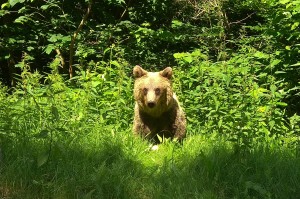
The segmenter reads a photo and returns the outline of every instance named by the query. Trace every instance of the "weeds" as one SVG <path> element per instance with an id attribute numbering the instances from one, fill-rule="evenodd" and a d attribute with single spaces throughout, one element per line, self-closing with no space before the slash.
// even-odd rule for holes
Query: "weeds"
<path id="1" fill-rule="evenodd" d="M 285 92 L 280 90 L 280 82 L 263 80 L 274 78 L 270 76 L 261 78 L 256 54 L 239 55 L 227 61 L 211 63 L 206 56 L 199 52 L 175 54 L 179 65 L 175 70 L 174 86 L 178 92 L 188 117 L 188 137 L 181 145 L 166 139 L 157 151 L 151 151 L 147 142 L 132 136 L 131 127 L 133 111 L 132 82 L 129 72 L 115 60 L 109 67 L 98 65 L 93 69 L 81 70 L 72 83 L 65 81 L 56 71 L 42 76 L 37 73 L 33 74 L 24 69 L 22 75 L 22 81 L 11 95 L 6 95 L 6 88 L 2 86 L 0 95 L 1 139 L 0 145 L 3 156 L 0 163 L 0 193 L 2 198 L 178 198 L 290 198 L 300 196 L 299 177 L 299 130 L 298 125 L 299 117 L 295 115 L 289 119 L 284 117 L 283 100 Z M 45 87 L 37 84 L 42 78 L 46 81 Z"/>

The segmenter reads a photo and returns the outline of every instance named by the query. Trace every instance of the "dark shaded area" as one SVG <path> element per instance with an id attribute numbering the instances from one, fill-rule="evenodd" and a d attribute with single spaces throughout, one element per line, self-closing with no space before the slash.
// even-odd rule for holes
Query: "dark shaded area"
<path id="1" fill-rule="evenodd" d="M 80 198 L 91 196 L 106 196 L 109 198 L 140 198 L 133 193 L 139 184 L 143 167 L 134 158 L 123 152 L 124 148 L 120 143 L 116 143 L 112 140 L 102 142 L 101 146 L 97 146 L 99 149 L 85 148 L 79 144 L 68 144 L 59 142 L 53 143 L 49 158 L 46 163 L 39 167 L 37 162 L 42 151 L 49 152 L 47 145 L 42 146 L 40 141 L 26 146 L 17 145 L 15 150 L 11 150 L 11 146 L 6 144 L 2 146 L 4 159 L 1 163 L 1 175 L 7 176 L 0 181 L 0 196 L 11 198 L 42 198 L 51 196 L 54 197 Z M 13 176 L 8 176 L 7 173 L 13 173 Z M 5 194 L 4 190 L 6 186 L 8 190 Z M 9 169 L 15 169 L 19 169 L 12 171 Z"/>
<path id="2" fill-rule="evenodd" d="M 124 57 L 131 65 L 140 64 L 151 67 L 163 67 L 176 64 L 173 57 L 173 53 L 190 51 L 197 48 L 207 51 L 213 58 L 217 58 L 220 51 L 227 50 L 224 46 L 224 39 L 233 40 L 239 37 L 239 30 L 245 25 L 254 26 L 258 23 L 265 23 L 265 19 L 260 14 L 261 10 L 247 18 L 251 14 L 260 6 L 256 4 L 248 7 L 234 0 L 228 1 L 224 5 L 220 4 L 215 12 L 206 9 L 204 5 L 202 15 L 195 17 L 196 9 L 201 9 L 202 4 L 208 3 L 204 1 L 194 5 L 187 1 L 179 2 L 172 0 L 139 2 L 141 1 L 128 0 L 124 2 L 118 1 L 93 1 L 92 11 L 86 25 L 80 33 L 81 37 L 76 42 L 77 52 L 89 52 L 85 54 L 78 53 L 75 57 L 76 64 L 84 68 L 92 60 L 108 60 L 112 57 L 103 54 L 104 50 L 114 44 L 114 55 Z M 57 55 L 54 50 L 60 50 L 68 67 L 70 40 L 66 38 L 74 34 L 87 8 L 87 3 L 83 1 L 51 1 L 47 2 L 37 1 L 28 4 L 18 3 L 9 9 L 0 20 L 3 25 L 0 29 L 1 39 L 0 57 L 2 72 L 1 78 L 7 85 L 11 85 L 14 64 L 9 65 L 7 59 L 13 59 L 15 64 L 21 61 L 25 53 L 33 58 L 29 64 L 33 71 L 49 72 L 49 65 Z M 183 25 L 172 26 L 172 20 L 181 20 Z M 230 43 L 228 47 L 237 50 L 237 46 Z M 244 34 L 252 35 L 261 32 L 248 32 Z M 221 13 L 228 18 L 219 18 Z M 60 72 L 65 73 L 69 70 L 65 68 Z M 223 31 L 227 34 L 220 37 Z M 244 20 L 240 23 L 235 22 L 239 20 Z M 141 32 L 139 28 L 146 28 Z M 141 40 L 136 39 L 139 35 Z M 224 27 L 218 23 L 222 22 Z"/>
<path id="3" fill-rule="evenodd" d="M 262 198 L 296 198 L 300 196 L 300 185 L 299 181 L 300 171 L 299 167 L 300 159 L 292 150 L 279 150 L 269 146 L 254 148 L 252 152 L 240 150 L 231 150 L 217 142 L 211 145 L 207 152 L 207 147 L 192 156 L 182 153 L 183 148 L 177 145 L 173 152 L 176 158 L 167 159 L 161 164 L 148 166 L 138 158 L 137 153 L 133 154 L 130 150 L 137 150 L 135 142 L 128 141 L 127 146 L 115 139 L 107 139 L 95 148 L 86 148 L 79 144 L 67 145 L 63 143 L 56 143 L 53 147 L 49 161 L 40 167 L 36 167 L 35 157 L 38 151 L 46 149 L 32 145 L 23 149 L 18 147 L 13 150 L 8 151 L 8 145 L 3 145 L 4 157 L 0 173 L 5 176 L 0 182 L 0 191 L 1 197 L 16 198 L 66 197 L 77 198 L 89 197 L 96 198 L 103 196 L 110 198 L 155 198 L 184 197 L 192 198 L 196 197 L 213 198 L 245 198 L 249 197 Z M 159 153 L 162 151 L 150 151 L 146 153 Z M 17 169 L 13 171 L 14 177 L 6 174 L 12 174 L 11 169 Z"/>

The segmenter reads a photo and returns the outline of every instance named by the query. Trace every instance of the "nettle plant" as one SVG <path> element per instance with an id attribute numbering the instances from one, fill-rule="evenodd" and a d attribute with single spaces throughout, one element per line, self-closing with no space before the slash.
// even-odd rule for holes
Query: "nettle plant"
<path id="1" fill-rule="evenodd" d="M 192 134 L 220 134 L 226 136 L 228 139 L 236 142 L 241 146 L 249 147 L 253 142 L 261 140 L 270 141 L 285 134 L 290 132 L 289 128 L 284 119 L 284 109 L 285 103 L 281 102 L 285 94 L 284 90 L 279 90 L 280 82 L 276 82 L 272 76 L 267 77 L 263 71 L 263 64 L 258 60 L 259 53 L 238 54 L 226 61 L 211 63 L 207 57 L 198 50 L 191 53 L 176 53 L 174 56 L 178 63 L 180 68 L 177 75 L 181 83 L 180 88 L 184 99 L 183 102 L 186 110 L 189 126 L 189 132 Z"/>
<path id="2" fill-rule="evenodd" d="M 54 147 L 60 147 L 62 140 L 70 142 L 89 135 L 93 132 L 103 136 L 110 132 L 114 135 L 125 130 L 131 129 L 133 103 L 132 96 L 132 82 L 125 68 L 128 64 L 123 60 L 111 60 L 107 62 L 102 61 L 96 62 L 91 62 L 87 68 L 78 66 L 76 71 L 77 75 L 70 80 L 67 80 L 57 71 L 61 61 L 54 59 L 48 66 L 51 72 L 42 74 L 37 71 L 30 71 L 31 58 L 28 54 L 24 53 L 23 60 L 16 66 L 20 68 L 21 73 L 18 77 L 17 86 L 12 90 L 10 95 L 6 94 L 7 90 L 4 86 L 0 85 L 0 120 L 0 138 L 4 138 L 4 142 L 10 141 L 21 142 L 29 146 L 31 140 L 47 147 L 37 155 L 37 163 L 38 167 L 44 165 L 48 160 Z"/>

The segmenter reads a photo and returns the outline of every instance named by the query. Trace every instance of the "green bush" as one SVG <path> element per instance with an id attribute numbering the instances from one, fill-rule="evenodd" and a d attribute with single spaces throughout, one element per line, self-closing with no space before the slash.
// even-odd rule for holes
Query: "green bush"
<path id="1" fill-rule="evenodd" d="M 287 136 L 291 136 L 291 139 L 297 137 L 299 132 L 293 130 L 285 118 L 285 108 L 287 104 L 283 102 L 286 93 L 282 88 L 282 81 L 275 81 L 274 77 L 265 73 L 261 62 L 262 52 L 250 52 L 246 54 L 239 54 L 226 61 L 212 63 L 199 50 L 192 53 L 177 53 L 173 55 L 178 62 L 179 66 L 176 71 L 179 79 L 180 96 L 183 100 L 183 103 L 187 113 L 189 124 L 189 133 L 193 135 L 200 133 L 203 134 L 217 134 L 222 135 L 242 146 L 250 147 L 254 143 L 259 141 L 268 142 L 277 139 L 282 139 Z"/>
<path id="2" fill-rule="evenodd" d="M 295 115 L 290 119 L 285 115 L 285 109 L 287 105 L 284 101 L 287 93 L 284 89 L 285 83 L 276 80 L 276 71 L 272 74 L 264 72 L 269 70 L 263 67 L 268 61 L 270 67 L 274 64 L 274 60 L 260 51 L 252 49 L 245 53 L 240 53 L 226 61 L 214 62 L 208 61 L 208 56 L 197 50 L 191 53 L 175 53 L 174 57 L 178 64 L 175 68 L 174 86 L 186 112 L 188 120 L 188 134 L 191 136 L 199 134 L 218 134 L 226 137 L 238 145 L 249 147 L 257 141 L 270 142 L 277 139 L 295 143 L 299 134 L 298 122 L 300 118 Z M 2 117 L 6 118 L 1 127 L 18 136 L 28 139 L 35 137 L 48 138 L 52 143 L 53 134 L 57 134 L 58 140 L 61 135 L 74 137 L 83 136 L 75 132 L 82 128 L 82 122 L 87 129 L 93 129 L 94 124 L 115 132 L 131 128 L 133 113 L 133 106 L 131 69 L 123 59 L 107 61 L 91 62 L 87 69 L 78 68 L 77 76 L 69 81 L 65 81 L 55 68 L 55 61 L 49 66 L 54 68 L 51 73 L 42 76 L 38 72 L 32 73 L 27 70 L 27 65 L 25 59 L 20 65 L 23 71 L 20 77 L 20 83 L 14 92 L 7 99 L 3 98 Z M 43 78 L 45 82 L 44 87 L 39 83 Z M 7 105 L 12 101 L 11 107 Z"/>

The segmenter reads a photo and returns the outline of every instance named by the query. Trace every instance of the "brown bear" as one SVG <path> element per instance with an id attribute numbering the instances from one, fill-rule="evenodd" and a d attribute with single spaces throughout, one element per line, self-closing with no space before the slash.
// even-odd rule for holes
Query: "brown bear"
<path id="1" fill-rule="evenodd" d="M 172 89 L 171 81 L 172 73 L 172 68 L 168 67 L 159 72 L 149 72 L 143 69 L 139 66 L 135 66 L 133 70 L 133 74 L 135 78 L 134 87 L 134 97 L 135 101 L 134 120 L 133 131 L 135 135 L 139 135 L 155 142 L 155 143 L 159 143 L 161 139 L 159 138 L 167 138 L 176 139 L 181 142 L 184 137 L 185 139 L 186 129 L 186 121 L 184 112 L 180 106 L 175 94 Z"/>

